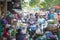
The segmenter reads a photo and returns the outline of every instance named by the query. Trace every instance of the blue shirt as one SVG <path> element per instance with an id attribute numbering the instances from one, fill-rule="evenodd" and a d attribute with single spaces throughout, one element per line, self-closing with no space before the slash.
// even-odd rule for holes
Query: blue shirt
<path id="1" fill-rule="evenodd" d="M 39 18 L 38 21 L 39 25 L 40 24 L 45 22 L 45 19 L 43 18 Z"/>
<path id="2" fill-rule="evenodd" d="M 50 19 L 54 19 L 54 14 L 52 13 L 49 15 Z"/>

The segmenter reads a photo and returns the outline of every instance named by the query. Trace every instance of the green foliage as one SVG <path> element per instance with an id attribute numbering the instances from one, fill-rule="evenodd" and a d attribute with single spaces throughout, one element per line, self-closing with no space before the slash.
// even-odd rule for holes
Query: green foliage
<path id="1" fill-rule="evenodd" d="M 29 5 L 33 7 L 34 6 L 38 5 L 39 1 L 37 0 L 31 0 L 29 3 Z"/>
<path id="2" fill-rule="evenodd" d="M 48 22 L 48 24 L 56 24 L 57 22 L 57 20 L 53 20 L 52 22 Z"/>
<path id="3" fill-rule="evenodd" d="M 45 1 L 40 3 L 40 1 L 39 0 L 31 0 L 31 1 L 29 1 L 29 4 L 31 7 L 34 7 L 38 5 L 40 6 L 41 5 L 44 6 L 44 8 L 49 8 L 49 7 L 52 7 L 57 5 L 60 4 L 60 0 L 44 0 Z M 24 2 L 24 0 L 22 0 L 23 2 L 22 4 L 23 4 L 23 7 L 25 7 L 28 3 Z M 40 4 L 40 5 L 39 5 Z"/>
<path id="4" fill-rule="evenodd" d="M 28 4 L 25 2 L 21 3 L 24 5 L 21 6 L 25 6 L 24 7 Z"/>
<path id="5" fill-rule="evenodd" d="M 60 4 L 60 0 L 46 0 L 43 2 L 39 4 L 45 7 L 44 8 L 52 7 L 57 5 Z"/>
<path id="6" fill-rule="evenodd" d="M 12 34 L 13 37 L 17 37 L 16 36 L 17 31 L 13 30 L 11 34 Z"/>

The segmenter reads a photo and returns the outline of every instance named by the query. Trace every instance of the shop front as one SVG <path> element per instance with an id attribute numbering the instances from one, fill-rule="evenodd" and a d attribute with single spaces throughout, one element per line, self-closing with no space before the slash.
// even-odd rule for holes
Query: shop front
<path id="1" fill-rule="evenodd" d="M 4 13 L 4 6 L 3 2 L 0 1 L 0 16 L 1 18 L 1 14 Z"/>
<path id="2" fill-rule="evenodd" d="M 58 13 L 60 13 L 60 4 L 56 6 L 55 6 L 57 14 Z"/>
<path id="3" fill-rule="evenodd" d="M 1 18 L 1 14 L 5 13 L 6 15 L 7 11 L 7 2 L 12 1 L 10 0 L 0 0 L 0 16 Z"/>

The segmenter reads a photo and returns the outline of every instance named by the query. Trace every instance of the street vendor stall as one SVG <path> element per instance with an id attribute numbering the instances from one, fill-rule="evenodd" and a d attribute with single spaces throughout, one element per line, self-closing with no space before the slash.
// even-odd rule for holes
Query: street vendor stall
<path id="1" fill-rule="evenodd" d="M 60 9 L 60 5 L 59 5 L 54 8 L 59 9 Z"/>
<path id="2" fill-rule="evenodd" d="M 56 33 L 58 28 L 57 25 L 57 21 L 55 20 L 48 20 L 48 25 L 47 30 L 51 31 Z"/>
<path id="3" fill-rule="evenodd" d="M 59 13 L 60 11 L 60 4 L 56 6 L 55 5 L 56 12 Z"/>

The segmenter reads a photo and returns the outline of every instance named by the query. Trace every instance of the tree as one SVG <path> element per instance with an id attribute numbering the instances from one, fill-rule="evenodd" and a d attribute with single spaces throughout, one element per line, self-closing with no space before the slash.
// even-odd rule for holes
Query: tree
<path id="1" fill-rule="evenodd" d="M 43 2 L 39 4 L 45 7 L 43 8 L 47 8 L 55 6 L 59 4 L 60 4 L 60 0 L 46 0 Z"/>
<path id="2" fill-rule="evenodd" d="M 29 3 L 30 6 L 32 7 L 38 5 L 40 1 L 38 0 L 31 0 Z"/>

